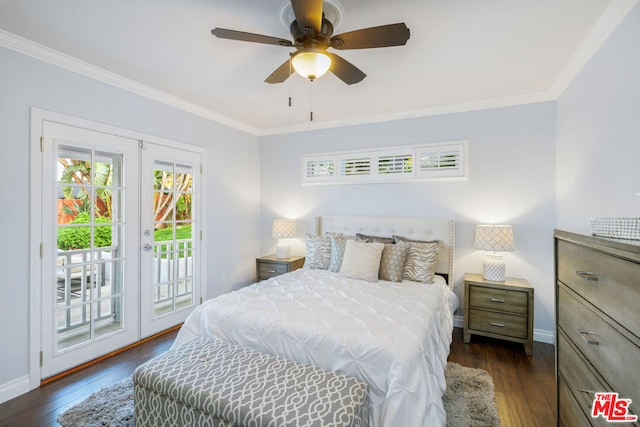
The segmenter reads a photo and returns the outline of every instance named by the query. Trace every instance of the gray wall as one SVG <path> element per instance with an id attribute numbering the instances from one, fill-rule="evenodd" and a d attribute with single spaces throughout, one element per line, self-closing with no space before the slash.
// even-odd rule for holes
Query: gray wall
<path id="1" fill-rule="evenodd" d="M 259 160 L 260 152 L 258 138 L 76 74 L 4 48 L 0 48 L 0 117 L 2 165 L 0 170 L 3 204 L 0 210 L 0 226 L 3 243 L 0 249 L 0 269 L 1 273 L 0 298 L 4 303 L 0 313 L 0 353 L 3 357 L 0 372 L 0 391 L 4 384 L 28 375 L 29 352 L 40 349 L 29 349 L 29 137 L 31 106 L 204 147 L 208 150 L 205 161 L 208 177 L 208 209 L 205 215 L 208 252 L 208 296 L 214 296 L 253 281 L 256 258 L 259 253 L 259 205 L 260 201 Z M 220 285 L 220 274 L 226 274 L 226 284 Z"/>
<path id="2" fill-rule="evenodd" d="M 440 217 L 456 219 L 457 223 L 456 283 L 461 284 L 464 272 L 481 272 L 484 254 L 473 249 L 475 226 L 479 223 L 506 223 L 513 224 L 517 250 L 504 256 L 509 276 L 526 278 L 535 288 L 535 326 L 541 333 L 551 333 L 554 327 L 553 256 L 552 245 L 555 211 L 555 144 L 556 114 L 555 103 L 551 102 L 464 113 L 272 136 L 262 138 L 261 172 L 262 190 L 262 253 L 273 253 L 276 242 L 270 235 L 271 219 L 278 217 L 298 217 L 308 227 L 302 230 L 294 248 L 295 253 L 304 254 L 304 232 L 313 230 L 313 217 L 324 214 Z M 457 140 L 469 140 L 469 177 L 463 181 L 432 181 L 407 183 L 306 186 L 301 185 L 301 158 L 302 154 Z M 462 287 L 456 291 L 462 297 Z"/>
<path id="3" fill-rule="evenodd" d="M 627 17 L 558 100 L 557 161 L 557 227 L 588 229 L 590 217 L 609 216 L 640 216 L 640 197 L 636 196 L 640 189 L 640 4 Z"/>

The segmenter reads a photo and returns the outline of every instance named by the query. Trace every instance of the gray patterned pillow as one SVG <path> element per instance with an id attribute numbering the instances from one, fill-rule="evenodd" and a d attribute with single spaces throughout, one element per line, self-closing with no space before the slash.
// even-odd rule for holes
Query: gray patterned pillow
<path id="1" fill-rule="evenodd" d="M 372 236 L 359 233 L 356 233 L 356 240 L 371 243 L 395 243 L 393 238 L 388 237 Z"/>
<path id="2" fill-rule="evenodd" d="M 408 252 L 410 248 L 410 244 L 405 242 L 399 242 L 396 244 L 385 244 L 382 254 L 380 265 L 379 276 L 380 280 L 396 282 L 402 281 L 404 265 Z"/>
<path id="3" fill-rule="evenodd" d="M 437 241 L 423 242 L 410 240 L 399 236 L 392 236 L 396 242 L 406 242 L 410 244 L 410 248 L 408 252 L 403 271 L 403 279 L 419 282 L 428 283 L 433 283 L 437 261 L 441 246 L 441 242 Z"/>
<path id="4" fill-rule="evenodd" d="M 330 260 L 328 270 L 334 272 L 339 272 L 343 261 L 345 251 L 346 243 L 346 238 L 340 233 L 332 233 L 328 235 L 330 242 Z"/>
<path id="5" fill-rule="evenodd" d="M 308 234 L 306 236 L 306 256 L 303 268 L 310 269 L 328 269 L 330 258 L 330 241 L 328 236 L 319 236 Z"/>

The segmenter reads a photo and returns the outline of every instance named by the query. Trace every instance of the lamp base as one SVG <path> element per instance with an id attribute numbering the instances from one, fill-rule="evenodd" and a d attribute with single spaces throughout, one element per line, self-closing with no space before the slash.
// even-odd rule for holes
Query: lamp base
<path id="1" fill-rule="evenodd" d="M 483 277 L 485 280 L 501 282 L 505 280 L 505 264 L 502 256 L 498 255 L 487 255 L 484 261 L 483 268 Z"/>
<path id="2" fill-rule="evenodd" d="M 279 242 L 276 247 L 276 258 L 281 259 L 286 259 L 291 257 L 291 247 L 289 244 L 285 243 L 281 243 Z"/>

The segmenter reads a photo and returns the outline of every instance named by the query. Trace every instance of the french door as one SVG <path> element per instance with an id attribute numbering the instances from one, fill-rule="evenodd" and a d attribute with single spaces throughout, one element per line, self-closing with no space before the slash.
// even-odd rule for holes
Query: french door
<path id="1" fill-rule="evenodd" d="M 141 187 L 142 191 L 141 208 L 141 243 L 142 247 L 141 260 L 141 297 L 143 301 L 141 305 L 141 337 L 147 337 L 184 321 L 194 306 L 199 303 L 200 296 L 198 282 L 201 254 L 199 225 L 196 214 L 199 210 L 199 181 L 200 155 L 196 153 L 153 144 L 145 143 L 142 150 L 141 169 Z"/>
<path id="2" fill-rule="evenodd" d="M 46 121 L 42 121 L 42 163 L 41 326 L 41 378 L 46 378 L 182 322 L 200 300 L 200 241 L 199 222 L 200 154 L 181 149 L 170 148 L 112 134 Z"/>

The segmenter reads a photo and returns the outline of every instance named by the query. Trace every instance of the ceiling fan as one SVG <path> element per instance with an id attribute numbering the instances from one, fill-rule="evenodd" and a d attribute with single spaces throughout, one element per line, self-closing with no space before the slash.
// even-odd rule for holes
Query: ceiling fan
<path id="1" fill-rule="evenodd" d="M 376 48 L 405 45 L 410 36 L 410 31 L 404 23 L 399 23 L 361 29 L 333 36 L 333 24 L 323 16 L 323 0 L 290 0 L 295 19 L 290 25 L 290 31 L 293 41 L 281 38 L 221 28 L 215 28 L 211 31 L 213 35 L 219 38 L 275 45 L 286 47 L 294 47 L 298 49 L 264 81 L 268 83 L 281 83 L 288 79 L 294 70 L 304 77 L 313 80 L 330 71 L 348 85 L 360 82 L 366 77 L 365 73 L 339 55 L 327 51 L 328 47 L 339 50 Z"/>

